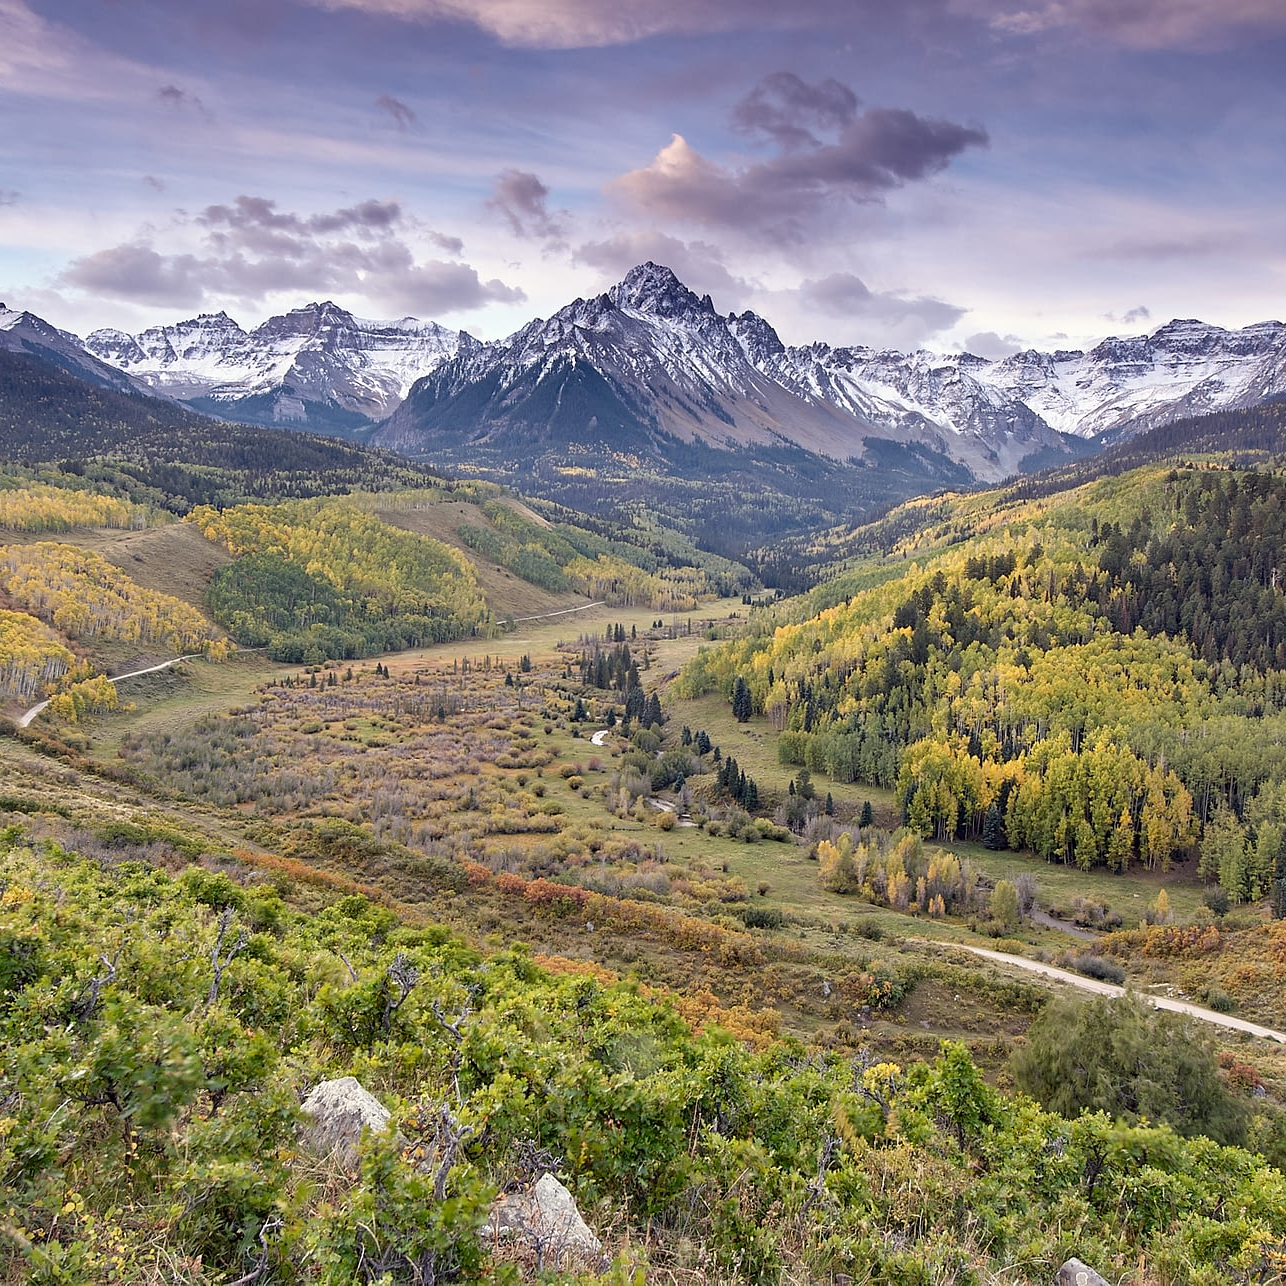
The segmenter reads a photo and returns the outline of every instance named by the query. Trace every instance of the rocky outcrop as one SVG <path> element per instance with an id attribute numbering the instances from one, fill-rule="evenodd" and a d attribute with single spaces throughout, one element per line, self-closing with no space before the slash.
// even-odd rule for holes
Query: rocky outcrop
<path id="1" fill-rule="evenodd" d="M 358 1146 L 365 1130 L 377 1135 L 386 1132 L 390 1124 L 391 1113 L 352 1076 L 319 1083 L 302 1103 L 302 1110 L 309 1119 L 304 1136 L 306 1144 L 319 1155 L 336 1159 L 347 1169 L 355 1168 L 359 1160 Z"/>
<path id="2" fill-rule="evenodd" d="M 512 1241 L 535 1253 L 539 1268 L 553 1267 L 573 1261 L 596 1261 L 602 1254 L 602 1244 L 583 1219 L 572 1195 L 552 1174 L 545 1174 L 533 1187 L 523 1192 L 501 1196 L 494 1205 L 485 1233 L 497 1242 Z"/>
<path id="3" fill-rule="evenodd" d="M 1109 1286 L 1108 1282 L 1101 1275 L 1077 1258 L 1071 1258 L 1061 1266 L 1056 1277 L 1056 1286 Z"/>

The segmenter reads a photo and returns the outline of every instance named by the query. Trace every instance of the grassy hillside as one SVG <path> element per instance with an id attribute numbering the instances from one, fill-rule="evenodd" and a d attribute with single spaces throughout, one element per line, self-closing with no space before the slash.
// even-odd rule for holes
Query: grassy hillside
<path id="1" fill-rule="evenodd" d="M 1269 1279 L 1280 1272 L 1280 1177 L 1246 1153 L 1153 1127 L 1158 1120 L 1285 1159 L 1286 1059 L 1271 1044 L 1209 1026 L 1198 1036 L 1122 1007 L 1111 1050 L 1193 1048 L 1204 1064 L 1150 1068 L 1145 1099 L 1088 1098 L 1112 1114 L 1064 1121 L 1009 1093 L 1040 1082 L 1049 984 L 969 954 L 981 943 L 1282 1027 L 1282 922 L 1267 918 L 1283 833 L 1277 579 L 1263 552 L 1281 547 L 1286 482 L 1270 474 L 1152 469 L 1052 497 L 937 497 L 894 512 L 865 536 L 873 552 L 807 599 L 752 610 L 748 574 L 656 524 L 589 521 L 476 484 L 227 506 L 182 523 L 140 499 L 14 477 L 0 510 L 27 528 L 0 542 L 11 583 L 0 611 L 10 667 L 126 661 L 195 619 L 268 634 L 268 649 L 153 673 L 95 706 L 94 687 L 0 744 L 0 1029 L 16 1056 L 0 1072 L 0 1261 L 12 1280 L 156 1281 L 176 1262 L 191 1282 L 369 1280 L 373 1211 L 395 1280 L 413 1280 L 416 1254 L 461 1280 L 509 1271 L 471 1238 L 491 1194 L 545 1166 L 559 1171 L 619 1259 L 612 1281 L 642 1267 L 695 1281 L 1042 1280 L 1071 1252 L 1137 1284 Z M 374 1150 L 360 1176 L 319 1171 L 297 1141 L 296 1102 L 318 1078 L 353 1072 L 397 1111 L 410 1157 Z M 411 1160 L 444 1106 L 472 1134 L 447 1169 L 451 1216 L 427 1215 Z M 417 617 L 442 627 L 396 655 L 346 656 L 332 642 Z M 1194 1117 L 1181 1084 L 1196 1077 L 1211 1113 Z M 301 638 L 317 648 L 286 663 L 272 641 Z M 28 575 L 36 559 L 79 580 Z"/>

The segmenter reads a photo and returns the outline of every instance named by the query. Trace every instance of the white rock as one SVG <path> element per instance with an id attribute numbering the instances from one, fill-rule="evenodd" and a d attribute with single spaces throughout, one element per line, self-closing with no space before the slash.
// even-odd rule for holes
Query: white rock
<path id="1" fill-rule="evenodd" d="M 536 1252 L 545 1267 L 570 1258 L 598 1258 L 602 1253 L 602 1244 L 583 1219 L 570 1192 L 551 1174 L 545 1174 L 529 1191 L 501 1196 L 494 1205 L 486 1230 L 496 1240 L 520 1240 Z"/>
<path id="2" fill-rule="evenodd" d="M 1110 1286 L 1104 1278 L 1077 1258 L 1071 1258 L 1062 1265 L 1056 1277 L 1056 1286 Z"/>
<path id="3" fill-rule="evenodd" d="M 347 1168 L 355 1167 L 358 1160 L 358 1144 L 365 1129 L 377 1135 L 388 1131 L 391 1114 L 382 1104 L 363 1088 L 356 1078 L 350 1076 L 319 1083 L 302 1103 L 302 1111 L 312 1119 L 306 1128 L 305 1141 L 314 1151 L 323 1156 L 334 1156 Z"/>

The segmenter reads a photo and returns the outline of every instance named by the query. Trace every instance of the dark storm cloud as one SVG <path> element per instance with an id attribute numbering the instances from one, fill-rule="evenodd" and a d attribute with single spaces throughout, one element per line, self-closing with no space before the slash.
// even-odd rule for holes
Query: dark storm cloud
<path id="1" fill-rule="evenodd" d="M 374 103 L 376 107 L 390 116 L 400 131 L 404 131 L 416 127 L 419 123 L 417 115 L 411 107 L 403 101 L 389 94 L 385 93 L 378 96 Z"/>
<path id="2" fill-rule="evenodd" d="M 873 291 L 857 275 L 838 271 L 823 278 L 802 281 L 798 292 L 805 307 L 830 316 L 876 322 L 902 333 L 918 333 L 921 338 L 950 328 L 969 310 L 932 297 L 924 296 L 909 298 L 894 293 Z"/>
<path id="3" fill-rule="evenodd" d="M 838 202 L 874 202 L 893 189 L 938 173 L 967 148 L 987 146 L 988 136 L 983 128 L 920 116 L 906 109 L 872 107 L 861 111 L 853 91 L 833 80 L 810 86 L 790 73 L 778 73 L 761 82 L 734 110 L 734 126 L 761 135 L 778 150 L 770 159 L 737 169 L 726 168 L 701 155 L 678 133 L 649 165 L 616 178 L 608 189 L 619 197 L 658 216 L 751 232 L 779 242 L 801 241 L 807 225 L 825 206 Z M 829 142 L 818 137 L 817 132 L 830 132 Z"/>
<path id="4" fill-rule="evenodd" d="M 157 98 L 167 107 L 176 111 L 193 111 L 207 121 L 211 119 L 211 114 L 201 99 L 172 84 L 168 84 L 157 90 Z"/>
<path id="5" fill-rule="evenodd" d="M 548 207 L 549 189 L 536 174 L 515 169 L 507 169 L 497 178 L 493 192 L 486 205 L 503 216 L 516 236 L 546 241 L 551 247 L 566 245 L 567 211 L 551 212 Z"/>
<path id="6" fill-rule="evenodd" d="M 279 209 L 275 200 L 242 194 L 229 204 L 209 206 L 191 222 L 203 231 L 203 252 L 164 256 L 145 239 L 102 250 L 73 261 L 60 282 L 98 295 L 158 304 L 196 306 L 208 298 L 233 298 L 255 304 L 274 292 L 356 293 L 399 309 L 444 313 L 525 299 L 523 292 L 496 279 L 483 281 L 472 266 L 435 259 L 420 262 L 401 232 L 402 212 L 398 203 L 373 199 L 329 212 L 305 215 Z M 455 239 L 430 234 L 429 239 L 456 252 L 463 246 Z"/>

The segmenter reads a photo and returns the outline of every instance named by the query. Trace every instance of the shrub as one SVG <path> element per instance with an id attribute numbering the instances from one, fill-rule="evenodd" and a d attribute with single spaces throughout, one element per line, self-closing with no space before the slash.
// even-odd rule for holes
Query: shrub
<path id="1" fill-rule="evenodd" d="M 1067 957 L 1067 963 L 1070 968 L 1090 978 L 1123 986 L 1126 978 L 1126 970 L 1114 962 L 1089 952 L 1084 952 Z"/>
<path id="2" fill-rule="evenodd" d="M 1085 1002 L 1064 1000 L 1048 1005 L 1028 1031 L 1026 1043 L 1015 1051 L 1009 1062 L 1017 1085 L 1051 1110 L 1070 1117 L 1085 1111 L 1102 1111 L 1133 1124 L 1143 1119 L 1166 1123 L 1182 1136 L 1204 1135 L 1228 1145 L 1245 1139 L 1249 1120 L 1245 1105 L 1224 1086 L 1213 1052 L 1197 1025 L 1177 1014 L 1155 1010 L 1131 994 L 1116 998 L 1101 997 Z"/>

